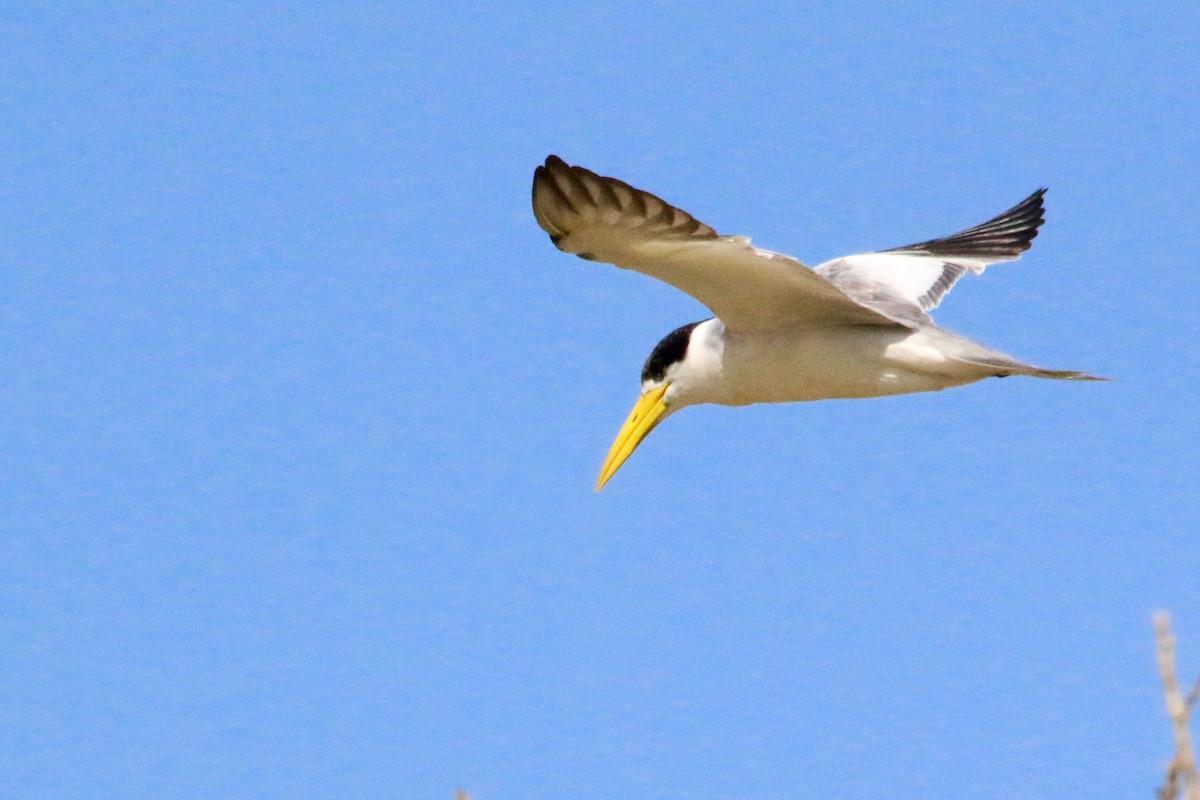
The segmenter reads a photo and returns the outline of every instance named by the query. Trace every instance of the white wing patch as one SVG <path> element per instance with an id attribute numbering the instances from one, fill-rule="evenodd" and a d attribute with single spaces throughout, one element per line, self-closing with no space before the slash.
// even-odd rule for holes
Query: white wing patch
<path id="1" fill-rule="evenodd" d="M 978 274 L 982 273 L 987 265 L 985 261 L 973 259 L 941 259 L 932 257 L 889 253 L 870 253 L 843 257 L 817 266 L 815 271 L 832 282 L 852 297 L 873 306 L 880 303 L 901 303 L 915 307 L 923 313 L 936 308 L 958 279 L 968 271 Z"/>
<path id="2" fill-rule="evenodd" d="M 968 272 L 979 274 L 990 264 L 1017 259 L 1029 247 L 1043 221 L 1043 197 L 1046 190 L 1041 188 L 1011 209 L 979 225 L 953 235 L 886 251 L 847 256 L 818 265 L 814 271 L 831 282 L 855 300 L 895 318 L 905 318 L 917 322 L 930 322 L 927 312 L 937 307 L 959 278 Z"/>

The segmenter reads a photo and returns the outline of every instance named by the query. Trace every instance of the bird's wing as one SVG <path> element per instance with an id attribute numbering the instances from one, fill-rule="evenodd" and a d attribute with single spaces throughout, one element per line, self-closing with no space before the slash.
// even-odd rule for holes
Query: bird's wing
<path id="1" fill-rule="evenodd" d="M 981 274 L 989 264 L 1017 259 L 1029 247 L 1044 219 L 1043 200 L 1045 189 L 1039 189 L 1013 208 L 986 222 L 951 236 L 879 252 L 847 256 L 817 266 L 814 271 L 829 280 L 852 298 L 886 314 L 903 318 L 929 321 L 926 313 L 936 308 L 958 279 L 968 271 Z"/>
<path id="2" fill-rule="evenodd" d="M 826 325 L 911 325 L 849 297 L 844 291 L 792 258 L 751 246 L 749 238 L 722 236 L 689 214 L 644 191 L 550 156 L 533 174 L 533 210 L 539 224 L 559 249 L 590 260 L 607 262 L 657 278 L 689 294 L 707 306 L 731 331 Z"/>

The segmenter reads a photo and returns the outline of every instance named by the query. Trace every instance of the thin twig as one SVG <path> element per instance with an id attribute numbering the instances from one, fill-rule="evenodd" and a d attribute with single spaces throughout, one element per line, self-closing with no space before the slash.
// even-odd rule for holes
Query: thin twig
<path id="1" fill-rule="evenodd" d="M 1168 767 L 1164 784 L 1158 791 L 1159 800 L 1176 800 L 1181 790 L 1185 800 L 1200 800 L 1200 778 L 1189 730 L 1190 704 L 1181 693 L 1175 672 L 1175 639 L 1170 630 L 1170 618 L 1168 614 L 1160 611 L 1153 615 L 1157 642 L 1157 658 L 1167 711 L 1172 723 L 1175 747 L 1175 753 Z"/>

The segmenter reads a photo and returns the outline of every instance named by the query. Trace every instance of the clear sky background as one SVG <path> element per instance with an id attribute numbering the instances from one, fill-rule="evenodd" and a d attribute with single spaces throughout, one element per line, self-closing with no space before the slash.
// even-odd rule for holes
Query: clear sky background
<path id="1" fill-rule="evenodd" d="M 568 3 L 6 3 L 0 16 L 0 796 L 15 798 L 447 798 L 461 785 L 478 800 L 1149 797 L 1172 750 L 1153 661 L 1152 610 L 1174 611 L 1184 680 L 1200 671 L 1199 396 L 1200 6 L 1193 2 L 754 4 Z M 642 276 L 558 253 L 529 210 L 531 171 L 549 152 L 658 193 L 715 227 L 811 262 L 946 234 L 984 220 L 1046 184 L 1049 221 L 1025 258 L 964 279 L 937 314 L 940 323 L 1037 364 L 1114 376 L 1114 384 L 995 380 L 939 394 L 798 405 L 687 409 L 657 429 L 601 495 L 591 489 L 605 451 L 637 394 L 641 362 L 666 331 L 709 315 L 692 299 Z"/>

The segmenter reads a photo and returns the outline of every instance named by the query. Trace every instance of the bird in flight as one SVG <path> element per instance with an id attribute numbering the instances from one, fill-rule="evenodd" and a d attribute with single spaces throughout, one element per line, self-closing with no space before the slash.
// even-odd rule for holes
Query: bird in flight
<path id="1" fill-rule="evenodd" d="M 654 427 L 683 407 L 705 403 L 728 405 L 872 397 L 940 390 L 993 377 L 1017 375 L 1064 380 L 1104 380 L 1082 372 L 1045 369 L 1026 364 L 936 325 L 929 314 L 965 272 L 982 273 L 989 264 L 1013 260 L 1030 247 L 1043 220 L 1043 188 L 991 220 L 950 236 L 892 249 L 837 258 L 810 269 L 793 258 L 753 246 L 746 236 L 724 236 L 684 211 L 622 181 L 601 176 L 552 155 L 533 172 L 532 203 L 537 222 L 561 251 L 650 275 L 685 292 L 707 306 L 716 316 L 673 330 L 654 347 L 641 372 L 641 395 L 605 458 L 595 489 L 601 490 Z"/>

